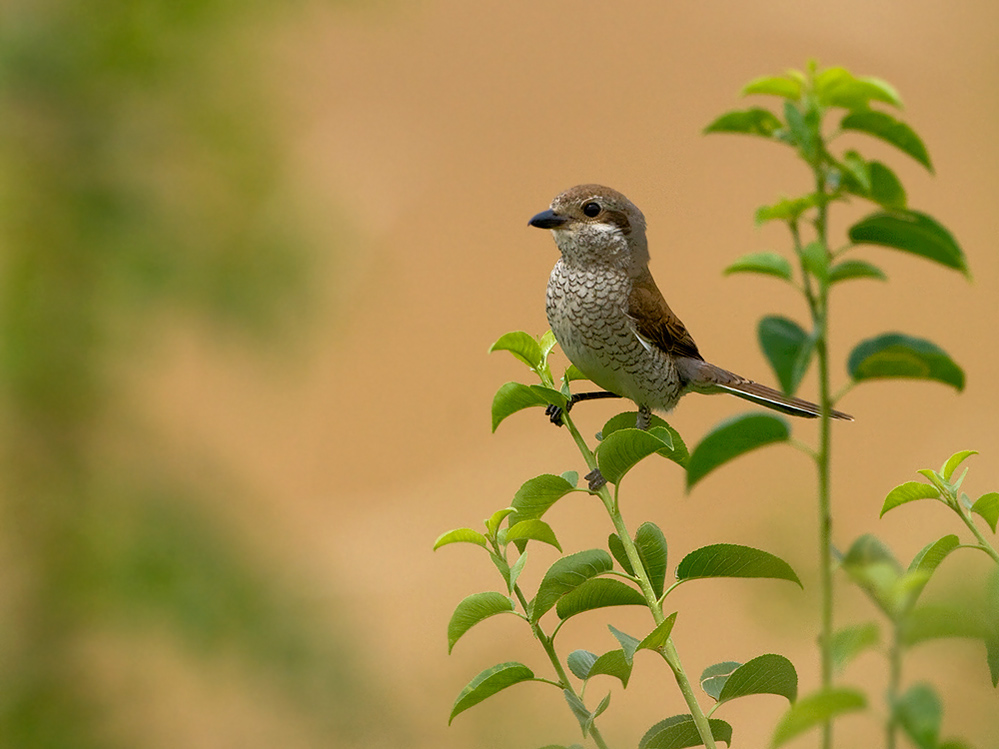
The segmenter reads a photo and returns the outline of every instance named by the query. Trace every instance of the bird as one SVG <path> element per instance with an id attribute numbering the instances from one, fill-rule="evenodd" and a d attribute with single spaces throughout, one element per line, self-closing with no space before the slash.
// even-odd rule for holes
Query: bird
<path id="1" fill-rule="evenodd" d="M 649 269 L 649 255 L 644 214 L 619 191 L 600 185 L 583 183 L 556 195 L 549 208 L 530 218 L 529 226 L 551 230 L 560 255 L 549 277 L 546 296 L 547 317 L 552 332 L 569 361 L 604 392 L 574 394 L 565 410 L 579 400 L 616 396 L 632 400 L 638 407 L 636 427 L 647 430 L 652 411 L 670 412 L 686 393 L 727 393 L 792 416 L 818 418 L 822 409 L 816 404 L 780 392 L 705 361 L 689 331 L 666 302 Z M 831 409 L 830 417 L 853 421 L 853 416 Z M 549 411 L 554 423 L 561 424 L 561 409 Z"/>

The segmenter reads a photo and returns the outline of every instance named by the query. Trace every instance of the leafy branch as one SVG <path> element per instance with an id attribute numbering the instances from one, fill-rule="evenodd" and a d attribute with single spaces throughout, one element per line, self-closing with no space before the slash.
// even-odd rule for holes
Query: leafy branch
<path id="1" fill-rule="evenodd" d="M 800 448 L 815 461 L 817 473 L 821 608 L 821 691 L 807 701 L 809 721 L 802 718 L 806 711 L 799 703 L 787 716 L 794 731 L 780 725 L 774 743 L 781 743 L 805 728 L 822 724 L 824 749 L 832 747 L 831 719 L 841 709 L 859 709 L 861 701 L 834 688 L 834 559 L 831 495 L 831 410 L 858 383 L 885 378 L 931 379 L 963 390 L 964 372 L 938 345 L 897 331 L 878 334 L 856 345 L 847 359 L 849 383 L 835 392 L 831 386 L 829 340 L 831 291 L 842 282 L 861 279 L 886 280 L 886 274 L 871 261 L 845 256 L 868 244 L 898 250 L 970 275 L 963 252 L 948 230 L 929 215 L 909 208 L 907 192 L 891 167 L 852 148 L 835 149 L 845 135 L 862 135 L 883 141 L 933 172 L 928 151 L 917 133 L 890 110 L 900 110 L 903 104 L 895 88 L 877 77 L 855 76 L 843 67 L 820 69 L 812 62 L 805 71 L 789 70 L 784 75 L 760 77 L 747 84 L 742 94 L 776 97 L 781 103 L 776 112 L 758 106 L 726 113 L 704 128 L 706 133 L 732 133 L 760 137 L 790 148 L 809 171 L 811 187 L 805 194 L 783 198 L 756 211 L 756 223 L 783 222 L 789 231 L 792 261 L 775 252 L 758 252 L 743 256 L 728 267 L 725 273 L 757 273 L 790 283 L 803 297 L 811 326 L 807 329 L 791 318 L 773 315 L 759 321 L 758 340 L 785 393 L 793 396 L 813 360 L 817 361 L 820 416 L 818 447 L 813 450 L 792 439 L 786 421 L 770 415 L 754 415 L 722 424 L 693 449 L 688 487 L 731 458 L 768 443 L 786 442 Z M 877 210 L 854 223 L 847 231 L 848 242 L 833 244 L 829 235 L 830 211 L 835 206 L 857 199 L 874 204 Z"/>
<path id="2" fill-rule="evenodd" d="M 565 409 L 571 398 L 570 383 L 583 377 L 571 366 L 557 387 L 548 360 L 555 343 L 550 331 L 537 339 L 520 331 L 504 335 L 490 350 L 506 350 L 528 366 L 538 379 L 538 384 L 506 383 L 496 393 L 492 408 L 493 429 L 514 413 L 527 408 L 555 406 L 563 410 L 562 420 L 589 472 L 598 469 L 607 482 L 595 488 L 577 488 L 579 473 L 543 474 L 524 482 L 510 504 L 485 520 L 485 533 L 469 528 L 457 528 L 438 537 L 435 548 L 455 543 L 467 543 L 483 547 L 503 579 L 507 593 L 485 592 L 471 595 L 458 604 L 448 629 L 449 650 L 474 625 L 497 614 L 513 614 L 529 625 L 554 669 L 554 678 L 539 677 L 527 666 L 514 660 L 485 669 L 464 688 L 453 706 L 451 718 L 507 687 L 525 681 L 542 682 L 560 688 L 585 737 L 591 737 L 597 746 L 607 746 L 595 723 L 609 705 L 609 694 L 592 709 L 583 701 L 587 683 L 597 675 L 610 675 L 627 688 L 636 655 L 645 650 L 657 653 L 670 668 L 689 712 L 657 722 L 642 737 L 639 747 L 708 746 L 731 741 L 732 727 L 712 714 L 731 699 L 754 694 L 778 694 L 793 702 L 797 695 L 797 674 L 785 657 L 769 653 L 744 663 L 729 661 L 708 667 L 700 679 L 701 688 L 716 703 L 707 714 L 700 706 L 693 682 L 682 664 L 671 634 L 678 613 L 666 614 L 665 601 L 679 585 L 698 579 L 730 577 L 783 579 L 802 585 L 788 563 L 765 551 L 735 544 L 713 544 L 690 552 L 675 566 L 675 581 L 667 587 L 668 551 L 665 536 L 655 523 L 643 522 L 632 537 L 622 515 L 620 489 L 624 477 L 641 461 L 657 454 L 684 468 L 690 459 L 681 436 L 661 418 L 652 417 L 647 430 L 635 429 L 637 412 L 619 413 L 604 425 L 595 448 L 590 447 Z M 576 493 L 598 499 L 613 525 L 606 549 L 591 549 L 563 555 L 549 567 L 530 601 L 518 582 L 532 541 L 562 550 L 554 531 L 542 518 L 557 501 Z M 643 605 L 652 616 L 651 630 L 640 639 L 608 625 L 619 647 L 599 655 L 587 650 L 575 650 L 562 661 L 556 651 L 556 638 L 566 621 L 579 614 L 617 605 Z M 553 610 L 559 621 L 552 629 L 543 628 L 542 619 Z M 577 690 L 568 675 L 583 682 Z"/>

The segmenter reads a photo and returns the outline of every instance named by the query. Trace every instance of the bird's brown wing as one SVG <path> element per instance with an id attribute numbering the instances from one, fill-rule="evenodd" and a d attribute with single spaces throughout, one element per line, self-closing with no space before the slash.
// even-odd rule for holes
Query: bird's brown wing
<path id="1" fill-rule="evenodd" d="M 635 331 L 645 343 L 653 345 L 674 356 L 703 360 L 693 339 L 683 324 L 669 307 L 647 269 L 644 274 L 635 280 L 629 299 L 628 314 L 635 327 Z"/>

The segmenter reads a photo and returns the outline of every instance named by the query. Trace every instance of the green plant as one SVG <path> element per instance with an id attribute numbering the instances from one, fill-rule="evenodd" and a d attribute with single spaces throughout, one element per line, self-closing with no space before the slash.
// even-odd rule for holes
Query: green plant
<path id="1" fill-rule="evenodd" d="M 902 691 L 903 659 L 913 647 L 925 642 L 948 637 L 970 637 L 983 639 L 993 686 L 999 685 L 999 554 L 975 523 L 974 514 L 985 521 L 994 534 L 999 516 L 999 492 L 988 492 L 973 502 L 961 489 L 968 470 L 955 478 L 955 471 L 974 451 L 962 450 L 949 457 L 939 471 L 924 469 L 918 471 L 931 482 L 908 481 L 896 487 L 886 496 L 881 515 L 904 504 L 921 499 L 936 499 L 954 511 L 971 532 L 976 542 L 964 545 L 956 534 L 947 534 L 923 547 L 904 570 L 884 542 L 870 534 L 859 537 L 842 558 L 842 567 L 856 585 L 865 592 L 890 625 L 886 654 L 888 663 L 887 716 L 885 723 L 885 746 L 894 749 L 900 728 L 919 749 L 955 748 L 967 746 L 957 741 L 939 742 L 942 716 L 942 702 L 932 684 L 917 683 Z M 997 565 L 985 585 L 981 601 L 961 600 L 956 603 L 921 603 L 921 594 L 936 570 L 951 553 L 965 547 L 983 552 Z M 861 652 L 880 643 L 880 629 L 873 621 L 841 629 L 833 641 L 834 663 L 841 668 Z"/>
<path id="2" fill-rule="evenodd" d="M 637 412 L 624 412 L 610 419 L 601 430 L 599 445 L 591 449 L 567 412 L 562 418 L 589 472 L 598 467 L 608 483 L 596 489 L 577 488 L 578 473 L 544 474 L 526 481 L 515 494 L 510 506 L 498 510 L 485 520 L 485 532 L 463 527 L 439 536 L 434 549 L 459 542 L 482 546 L 502 577 L 504 592 L 488 591 L 468 596 L 457 605 L 448 628 L 449 651 L 472 626 L 496 614 L 512 614 L 526 623 L 544 650 L 554 678 L 540 677 L 529 667 L 513 660 L 483 670 L 460 693 L 451 711 L 452 720 L 463 711 L 511 685 L 531 680 L 560 689 L 583 732 L 599 747 L 608 746 L 596 723 L 609 704 L 609 694 L 592 707 L 585 701 L 585 690 L 595 676 L 610 675 L 627 688 L 634 660 L 643 650 L 657 653 L 669 666 L 690 712 L 666 718 L 652 726 L 638 744 L 645 749 L 702 745 L 714 747 L 718 741 L 731 742 L 732 728 L 727 722 L 712 717 L 715 710 L 733 698 L 762 693 L 778 694 L 793 702 L 797 695 L 797 673 L 785 657 L 767 653 L 743 663 L 724 662 L 705 668 L 700 679 L 703 690 L 716 702 L 709 713 L 704 713 L 671 635 L 678 613 L 665 614 L 666 599 L 679 585 L 701 578 L 733 577 L 782 579 L 801 585 L 797 576 L 785 561 L 763 550 L 731 544 L 715 544 L 691 551 L 675 567 L 675 581 L 667 585 L 667 544 L 663 532 L 652 522 L 643 522 L 632 537 L 621 512 L 620 483 L 638 462 L 656 454 L 684 467 L 689 458 L 682 437 L 664 421 L 654 416 L 647 431 L 634 429 Z M 563 551 L 553 528 L 542 518 L 557 501 L 579 494 L 594 497 L 604 509 L 613 527 L 606 549 L 590 549 L 564 555 L 549 567 L 531 599 L 518 581 L 528 559 L 528 543 L 544 543 Z M 508 350 L 536 374 L 539 384 L 506 383 L 497 391 L 491 411 L 494 430 L 507 416 L 526 408 L 556 406 L 564 410 L 571 396 L 569 383 L 583 376 L 571 365 L 557 388 L 547 359 L 556 342 L 550 331 L 537 339 L 521 331 L 503 335 L 490 350 Z M 651 613 L 650 629 L 638 638 L 608 625 L 619 646 L 600 655 L 583 649 L 560 656 L 555 639 L 565 624 L 577 614 L 619 605 L 644 605 Z M 557 621 L 551 627 L 543 620 L 553 612 Z"/>
<path id="3" fill-rule="evenodd" d="M 964 254 L 950 233 L 930 215 L 909 208 L 906 191 L 892 168 L 849 147 L 835 148 L 846 135 L 868 136 L 889 144 L 932 171 L 929 155 L 916 131 L 885 109 L 901 107 L 901 98 L 890 84 L 877 78 L 855 76 L 840 66 L 820 70 L 813 62 L 806 70 L 755 79 L 744 88 L 742 94 L 772 96 L 784 101 L 777 112 L 758 107 L 729 112 L 708 125 L 704 132 L 747 134 L 790 147 L 810 172 L 811 186 L 804 194 L 783 198 L 756 211 L 756 223 L 784 222 L 790 235 L 791 259 L 774 252 L 751 253 L 730 264 L 725 273 L 761 273 L 791 284 L 803 297 L 809 320 L 807 328 L 784 316 L 768 316 L 759 322 L 759 342 L 785 392 L 793 395 L 813 360 L 817 366 L 821 415 L 818 444 L 814 450 L 792 438 L 787 421 L 771 414 L 755 414 L 724 423 L 693 449 L 688 468 L 688 487 L 728 460 L 764 444 L 786 442 L 805 451 L 817 468 L 821 609 L 821 691 L 792 709 L 791 726 L 779 725 L 775 744 L 818 722 L 823 725 L 823 747 L 832 746 L 831 717 L 841 711 L 863 707 L 863 695 L 834 687 L 834 557 L 831 497 L 831 410 L 855 384 L 881 378 L 913 378 L 935 380 L 962 390 L 965 374 L 941 348 L 928 341 L 898 332 L 878 334 L 856 345 L 847 359 L 848 382 L 837 392 L 832 387 L 829 341 L 831 290 L 840 283 L 860 279 L 887 280 L 884 272 L 871 262 L 849 256 L 860 246 L 875 245 L 903 251 L 968 275 Z M 853 223 L 841 244 L 830 236 L 830 209 L 855 198 L 875 205 L 877 210 Z"/>

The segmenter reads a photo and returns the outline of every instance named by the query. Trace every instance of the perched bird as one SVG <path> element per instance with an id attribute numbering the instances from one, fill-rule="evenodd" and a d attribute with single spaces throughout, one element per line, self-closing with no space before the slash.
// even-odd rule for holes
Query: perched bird
<path id="1" fill-rule="evenodd" d="M 776 391 L 705 361 L 688 331 L 665 301 L 650 272 L 645 219 L 641 211 L 622 194 L 604 186 L 589 184 L 572 187 L 554 198 L 550 208 L 534 216 L 528 225 L 551 230 L 561 254 L 550 276 L 546 297 L 547 315 L 552 332 L 570 361 L 606 393 L 581 394 L 572 401 L 613 395 L 627 398 L 638 404 L 638 428 L 647 428 L 651 411 L 670 412 L 685 393 L 728 393 L 793 416 L 819 417 L 819 405 Z M 852 420 L 850 415 L 832 410 L 833 418 Z M 552 420 L 559 424 L 561 414 L 555 411 Z"/>

